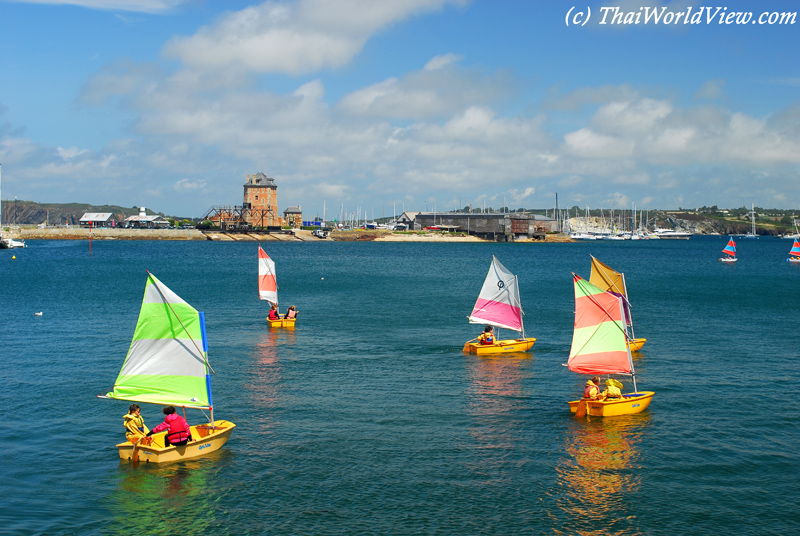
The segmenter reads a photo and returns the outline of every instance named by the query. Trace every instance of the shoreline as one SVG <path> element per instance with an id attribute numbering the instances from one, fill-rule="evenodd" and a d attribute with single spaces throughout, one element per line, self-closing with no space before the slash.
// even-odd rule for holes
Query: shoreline
<path id="1" fill-rule="evenodd" d="M 62 228 L 20 228 L 16 235 L 23 240 L 105 240 L 184 240 L 197 241 L 202 240 L 244 242 L 272 241 L 309 242 L 325 241 L 414 242 L 445 243 L 496 243 L 471 235 L 449 235 L 442 233 L 396 233 L 389 231 L 359 230 L 355 231 L 333 231 L 328 239 L 320 239 L 314 236 L 310 230 L 295 230 L 283 233 L 228 233 L 215 230 L 179 229 L 139 229 L 101 228 L 91 229 L 78 227 Z M 566 235 L 547 235 L 544 241 L 531 239 L 517 240 L 513 243 L 564 243 L 575 242 Z"/>

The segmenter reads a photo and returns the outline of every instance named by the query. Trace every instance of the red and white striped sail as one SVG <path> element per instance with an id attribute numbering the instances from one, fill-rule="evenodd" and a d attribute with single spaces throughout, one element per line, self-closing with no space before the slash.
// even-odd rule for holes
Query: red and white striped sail
<path id="1" fill-rule="evenodd" d="M 258 250 L 258 282 L 259 298 L 277 305 L 278 301 L 277 294 L 277 287 L 275 271 L 275 264 L 259 245 Z"/>
<path id="2" fill-rule="evenodd" d="M 518 284 L 516 276 L 508 270 L 493 256 L 492 263 L 477 300 L 469 319 L 469 323 L 484 324 L 514 330 L 524 334 L 524 330 L 522 318 L 523 312 L 521 307 Z"/>

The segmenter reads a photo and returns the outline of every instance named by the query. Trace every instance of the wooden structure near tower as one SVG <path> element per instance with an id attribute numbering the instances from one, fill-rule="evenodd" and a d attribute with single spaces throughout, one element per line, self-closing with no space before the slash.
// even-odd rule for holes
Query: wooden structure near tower
<path id="1" fill-rule="evenodd" d="M 220 230 L 229 231 L 249 231 L 255 229 L 267 231 L 279 231 L 284 223 L 278 213 L 277 188 L 273 178 L 267 177 L 262 171 L 252 175 L 246 175 L 247 180 L 244 186 L 243 204 L 239 206 L 214 206 L 210 208 L 202 219 L 212 221 Z"/>

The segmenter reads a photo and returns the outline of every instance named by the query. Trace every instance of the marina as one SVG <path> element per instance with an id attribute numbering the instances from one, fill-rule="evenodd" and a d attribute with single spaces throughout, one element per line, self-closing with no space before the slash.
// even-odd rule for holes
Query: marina
<path id="1" fill-rule="evenodd" d="M 605 241 L 564 244 L 429 243 L 285 242 L 270 244 L 269 254 L 281 263 L 280 290 L 304 313 L 295 330 L 270 330 L 256 290 L 254 243 L 201 241 L 97 241 L 89 257 L 87 240 L 30 240 L 28 248 L 2 256 L 0 298 L 4 304 L 3 403 L 5 428 L 0 445 L 16 462 L 4 466 L 0 491 L 6 501 L 0 522 L 12 534 L 122 534 L 183 532 L 189 534 L 573 534 L 597 531 L 620 535 L 735 532 L 745 518 L 752 533 L 792 533 L 796 530 L 798 403 L 787 395 L 800 380 L 795 363 L 796 288 L 800 282 L 799 268 L 786 261 L 787 241 L 753 240 L 734 267 L 716 261 L 728 236 L 640 243 Z M 204 314 L 212 353 L 215 412 L 236 423 L 235 432 L 219 451 L 178 463 L 156 464 L 120 460 L 115 444 L 125 439 L 122 421 L 128 402 L 97 399 L 117 374 L 134 326 L 146 268 Z M 580 397 L 586 377 L 567 370 L 574 319 L 574 293 L 570 272 L 587 273 L 591 254 L 623 273 L 635 307 L 637 333 L 647 334 L 648 344 L 633 356 L 639 390 L 657 392 L 650 406 L 640 414 L 575 420 L 566 402 Z M 515 270 L 528 325 L 538 339 L 531 351 L 498 357 L 463 354 L 462 347 L 477 327 L 465 322 L 493 254 Z M 142 410 L 149 427 L 162 421 L 157 405 Z M 205 421 L 186 413 L 191 426 Z"/>

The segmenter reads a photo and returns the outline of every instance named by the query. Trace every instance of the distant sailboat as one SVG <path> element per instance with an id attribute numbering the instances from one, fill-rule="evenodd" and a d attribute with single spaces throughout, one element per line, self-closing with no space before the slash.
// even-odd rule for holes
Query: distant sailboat
<path id="1" fill-rule="evenodd" d="M 528 351 L 537 339 L 525 337 L 523 318 L 524 313 L 521 306 L 517 276 L 512 273 L 507 269 L 493 256 L 492 263 L 472 312 L 468 318 L 470 323 L 509 329 L 519 332 L 521 338 L 504 340 L 499 340 L 499 332 L 495 337 L 495 341 L 490 344 L 482 344 L 474 340 L 466 342 L 462 351 L 479 355 Z"/>
<path id="2" fill-rule="evenodd" d="M 800 239 L 793 241 L 793 245 L 789 253 L 789 258 L 787 258 L 787 261 L 794 264 L 800 264 Z"/>
<path id="3" fill-rule="evenodd" d="M 625 394 L 618 398 L 590 399 L 582 399 L 569 402 L 570 410 L 578 416 L 586 415 L 595 416 L 613 416 L 639 413 L 648 407 L 655 393 L 637 390 L 633 362 L 627 340 L 624 300 L 619 294 L 606 291 L 573 274 L 575 305 L 575 316 L 573 338 L 567 366 L 569 370 L 580 374 L 599 375 L 610 374 L 630 376 L 633 382 L 634 392 Z"/>
<path id="4" fill-rule="evenodd" d="M 725 247 L 722 251 L 726 256 L 719 258 L 720 262 L 730 263 L 734 263 L 738 260 L 736 256 L 736 245 L 735 241 L 731 237 Z"/>
<path id="5" fill-rule="evenodd" d="M 275 264 L 274 262 L 259 245 L 258 250 L 258 281 L 259 299 L 266 301 L 278 308 L 278 300 Z M 270 327 L 282 327 L 291 328 L 295 327 L 296 318 L 283 318 L 271 319 L 267 316 L 267 321 Z"/>
<path id="6" fill-rule="evenodd" d="M 754 209 L 754 206 L 751 202 L 751 211 L 748 213 L 751 217 L 751 231 L 744 235 L 744 238 L 758 238 L 756 231 L 755 221 L 755 217 L 756 213 Z"/>
<path id="7" fill-rule="evenodd" d="M 626 329 L 627 339 L 631 351 L 638 351 L 643 347 L 647 339 L 641 338 L 635 338 L 633 327 L 631 311 L 631 306 L 628 297 L 627 288 L 624 274 L 614 270 L 591 255 L 592 261 L 590 279 L 590 283 L 596 286 L 602 290 L 611 292 L 623 298 L 623 306 L 625 311 Z"/>

